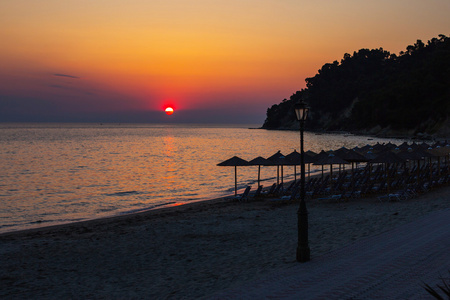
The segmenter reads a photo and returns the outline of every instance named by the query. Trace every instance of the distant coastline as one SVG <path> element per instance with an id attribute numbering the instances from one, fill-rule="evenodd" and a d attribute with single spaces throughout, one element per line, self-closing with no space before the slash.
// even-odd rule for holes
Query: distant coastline
<path id="1" fill-rule="evenodd" d="M 437 136 L 422 134 L 424 135 L 415 135 L 401 134 L 397 132 L 390 132 L 386 131 L 381 134 L 375 134 L 369 131 L 360 131 L 362 130 L 354 131 L 348 131 L 344 130 L 340 131 L 339 130 L 331 131 L 333 130 L 328 131 L 324 130 L 312 130 L 306 129 L 305 131 L 318 135 L 327 134 L 335 134 L 347 136 L 357 136 L 364 137 L 385 138 L 400 139 L 400 140 L 404 139 L 420 141 L 442 141 L 450 139 L 450 135 L 448 136 Z M 257 128 L 248 128 L 251 129 L 260 129 L 272 131 L 298 131 L 298 128 L 268 128 L 261 127 Z"/>
<path id="2" fill-rule="evenodd" d="M 383 49 L 361 49 L 351 54 L 345 53 L 342 60 L 324 64 L 315 76 L 306 79 L 306 88 L 292 94 L 289 99 L 285 99 L 267 109 L 266 119 L 262 127 L 266 129 L 298 129 L 299 125 L 294 112 L 294 104 L 301 100 L 310 106 L 306 130 L 331 132 L 342 131 L 355 134 L 382 137 L 409 138 L 423 140 L 450 138 L 450 77 L 446 75 L 450 73 L 450 38 L 442 34 L 437 38 L 433 38 L 426 43 L 419 40 L 415 43 L 406 47 L 406 51 L 402 51 L 397 55 Z"/>

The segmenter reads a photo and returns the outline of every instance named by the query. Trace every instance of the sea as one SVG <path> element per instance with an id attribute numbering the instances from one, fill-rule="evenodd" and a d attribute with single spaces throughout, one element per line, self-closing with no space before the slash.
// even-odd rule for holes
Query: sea
<path id="1" fill-rule="evenodd" d="M 299 151 L 300 136 L 298 131 L 282 131 L 257 129 L 261 124 L 220 125 L 216 124 L 117 124 L 45 123 L 0 123 L 0 233 L 120 215 L 233 195 L 235 187 L 235 167 L 222 167 L 217 164 L 236 155 L 247 160 L 260 156 L 267 158 L 278 151 L 286 155 L 295 150 Z M 369 144 L 393 142 L 399 144 L 405 140 L 378 138 L 340 133 L 332 134 L 318 134 L 305 132 L 304 141 L 305 151 L 335 150 L 342 147 L 351 148 Z M 240 191 L 248 185 L 257 188 L 258 166 L 237 167 L 237 180 Z M 261 167 L 261 178 L 263 186 L 268 186 L 277 180 L 277 167 Z M 284 180 L 294 179 L 294 167 L 284 167 Z M 319 166 L 311 166 L 311 172 L 319 172 Z"/>

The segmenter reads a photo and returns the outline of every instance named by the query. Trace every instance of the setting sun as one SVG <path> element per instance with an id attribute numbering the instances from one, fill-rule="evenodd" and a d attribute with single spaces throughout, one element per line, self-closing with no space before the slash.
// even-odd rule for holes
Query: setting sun
<path id="1" fill-rule="evenodd" d="M 165 110 L 166 114 L 169 115 L 173 114 L 174 111 L 172 107 L 167 107 Z"/>

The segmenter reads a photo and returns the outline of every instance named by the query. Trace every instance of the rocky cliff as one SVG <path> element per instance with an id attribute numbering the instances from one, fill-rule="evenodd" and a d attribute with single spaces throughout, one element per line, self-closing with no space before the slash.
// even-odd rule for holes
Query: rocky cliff
<path id="1" fill-rule="evenodd" d="M 289 97 L 267 109 L 266 119 L 262 128 L 269 129 L 299 129 L 292 106 L 302 98 L 310 107 L 310 113 L 307 125 L 308 129 L 318 131 L 342 131 L 387 136 L 429 136 L 446 137 L 450 136 L 450 38 L 440 34 L 439 38 L 433 38 L 425 44 L 419 40 L 413 45 L 406 46 L 406 50 L 396 55 L 382 49 L 362 49 L 350 55 L 346 53 L 341 61 L 324 64 L 314 77 L 306 78 L 306 88 L 296 92 Z"/>

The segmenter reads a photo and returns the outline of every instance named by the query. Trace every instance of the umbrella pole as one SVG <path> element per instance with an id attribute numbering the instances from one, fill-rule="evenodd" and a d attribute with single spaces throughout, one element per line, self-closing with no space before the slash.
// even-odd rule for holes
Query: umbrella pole
<path id="1" fill-rule="evenodd" d="M 387 185 L 387 191 L 389 195 L 390 192 L 390 166 L 387 162 L 386 164 L 386 167 L 387 171 L 386 175 Z"/>
<path id="2" fill-rule="evenodd" d="M 430 156 L 429 162 L 429 166 L 430 172 L 429 176 L 430 174 L 430 184 L 432 180 L 432 159 Z"/>
<path id="3" fill-rule="evenodd" d="M 310 179 L 310 163 L 308 163 L 308 179 Z"/>
<path id="4" fill-rule="evenodd" d="M 258 165 L 258 188 L 260 185 L 260 169 L 261 165 Z"/>
<path id="5" fill-rule="evenodd" d="M 418 160 L 417 163 L 417 183 L 421 182 L 420 181 L 419 179 L 420 173 L 420 160 Z"/>
<path id="6" fill-rule="evenodd" d="M 279 165 L 277 165 L 277 185 L 279 185 Z"/>
<path id="7" fill-rule="evenodd" d="M 237 166 L 235 166 L 235 196 L 237 196 Z"/>
<path id="8" fill-rule="evenodd" d="M 296 176 L 297 178 L 296 173 L 296 165 L 294 165 L 294 181 L 296 181 Z"/>
<path id="9" fill-rule="evenodd" d="M 441 175 L 440 168 L 440 157 L 437 158 L 438 162 L 438 175 L 440 176 Z"/>

